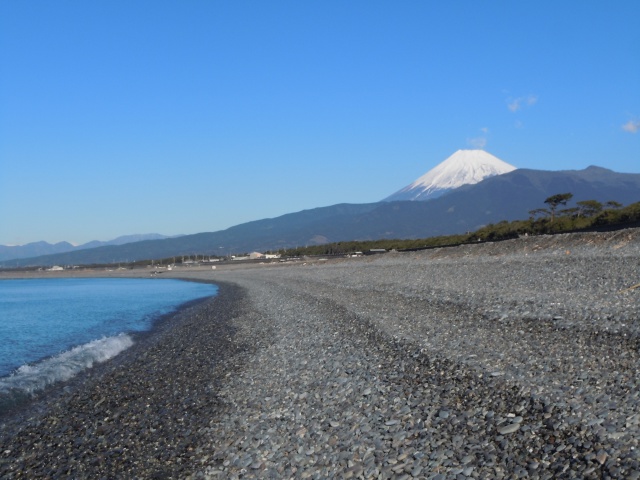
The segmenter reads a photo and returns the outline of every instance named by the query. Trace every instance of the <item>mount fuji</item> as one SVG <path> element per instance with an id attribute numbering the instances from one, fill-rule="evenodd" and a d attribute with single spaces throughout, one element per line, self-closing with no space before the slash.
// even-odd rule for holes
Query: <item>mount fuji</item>
<path id="1" fill-rule="evenodd" d="M 448 192 L 464 185 L 469 185 L 478 183 L 486 178 L 510 172 L 517 168 L 503 161 L 483 150 L 459 150 L 412 183 L 382 201 L 409 201 L 418 200 L 422 201 L 429 200 L 439 197 Z"/>
<path id="2" fill-rule="evenodd" d="M 10 260 L 1 260 L 3 251 L 0 247 L 0 267 L 103 264 L 148 259 L 158 259 L 195 254 L 214 255 L 285 249 L 300 246 L 352 240 L 405 239 L 457 234 L 476 230 L 486 224 L 527 218 L 527 212 L 544 206 L 544 199 L 562 192 L 572 192 L 576 201 L 593 200 L 603 203 L 612 200 L 626 205 L 640 201 L 640 173 L 618 173 L 602 167 L 590 166 L 582 170 L 547 171 L 513 167 L 482 151 L 462 152 L 455 154 L 425 176 L 440 170 L 451 174 L 437 177 L 437 181 L 428 181 L 417 194 L 435 185 L 441 190 L 431 189 L 440 197 L 424 201 L 384 201 L 366 204 L 339 204 L 300 211 L 240 224 L 221 231 L 205 232 L 172 238 L 131 242 L 123 245 L 107 245 L 46 255 L 41 253 Z M 477 162 L 478 158 L 490 158 L 491 162 Z M 640 226 L 636 223 L 627 226 Z"/>

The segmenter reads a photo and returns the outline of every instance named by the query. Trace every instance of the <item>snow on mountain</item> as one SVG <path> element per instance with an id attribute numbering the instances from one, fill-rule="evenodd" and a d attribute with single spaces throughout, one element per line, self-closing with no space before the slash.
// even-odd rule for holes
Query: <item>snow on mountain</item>
<path id="1" fill-rule="evenodd" d="M 422 201 L 436 198 L 451 190 L 467 184 L 475 184 L 489 177 L 507 173 L 517 168 L 482 150 L 459 150 L 412 183 L 390 196 L 383 201 L 418 200 Z"/>

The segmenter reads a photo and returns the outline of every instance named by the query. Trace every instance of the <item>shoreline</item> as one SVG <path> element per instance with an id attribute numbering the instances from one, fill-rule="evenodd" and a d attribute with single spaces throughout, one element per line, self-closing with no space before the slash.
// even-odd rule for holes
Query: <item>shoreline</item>
<path id="1" fill-rule="evenodd" d="M 155 336 L 160 335 L 169 328 L 168 324 L 185 309 L 195 307 L 200 303 L 209 301 L 217 295 L 209 296 L 188 301 L 178 305 L 174 311 L 160 315 L 154 320 L 149 330 L 144 331 L 122 332 L 114 336 L 123 334 L 127 335 L 134 341 L 132 345 L 104 362 L 95 362 L 93 366 L 80 371 L 68 380 L 60 380 L 46 386 L 31 393 L 23 393 L 18 392 L 18 396 L 23 398 L 22 402 L 9 407 L 5 410 L 0 410 L 0 440 L 7 423 L 16 423 L 13 417 L 22 417 L 33 416 L 36 411 L 45 409 L 51 398 L 57 397 L 81 386 L 85 380 L 85 376 L 94 376 L 99 372 L 107 368 L 115 368 L 110 366 L 119 359 L 123 359 L 127 352 L 133 352 L 137 349 L 144 348 Z M 35 363 L 39 363 L 48 359 L 53 358 L 59 354 L 38 359 Z M 214 282 L 205 282 L 214 284 Z"/>
<path id="2" fill-rule="evenodd" d="M 48 415 L 0 447 L 0 477 L 17 478 L 32 476 L 203 478 L 485 478 L 640 478 L 640 351 L 640 289 L 630 289 L 640 277 L 640 229 L 607 234 L 573 234 L 367 258 L 279 265 L 234 266 L 230 269 L 173 271 L 170 278 L 216 282 L 221 289 L 213 300 L 187 310 L 169 325 L 166 334 L 112 368 L 99 379 L 71 394 Z"/>
<path id="3" fill-rule="evenodd" d="M 140 399 L 155 400 L 157 408 L 166 398 L 174 368 L 192 371 L 210 362 L 209 369 L 204 368 L 185 383 L 194 383 L 199 376 L 209 374 L 216 368 L 218 359 L 231 355 L 235 347 L 230 344 L 233 331 L 227 320 L 232 317 L 243 294 L 237 287 L 215 282 L 219 289 L 216 296 L 186 302 L 176 311 L 162 316 L 155 322 L 152 331 L 137 333 L 134 345 L 108 361 L 94 366 L 66 382 L 54 385 L 39 394 L 27 405 L 0 417 L 0 478 L 21 478 L 36 475 L 57 476 L 65 472 L 51 468 L 64 459 L 54 457 L 57 448 L 48 448 L 42 439 L 35 443 L 39 446 L 39 462 L 24 455 L 27 450 L 35 450 L 33 439 L 42 435 L 54 439 L 67 437 L 70 427 L 66 423 L 70 421 L 75 424 L 73 434 L 84 441 L 95 444 L 96 424 L 104 434 L 110 429 L 119 430 L 119 424 L 110 425 L 104 412 L 109 412 L 112 419 L 122 421 L 123 417 L 141 415 L 151 404 L 140 405 Z M 192 358 L 181 362 L 185 339 L 207 333 L 211 336 L 199 355 L 200 364 Z M 158 462 L 151 462 L 138 475 L 173 475 L 183 471 L 176 467 L 167 469 Z M 151 457 L 150 442 L 136 441 L 137 449 L 127 446 L 132 455 Z M 75 474 L 80 477 L 93 476 L 82 470 L 83 459 L 74 459 L 69 449 L 69 457 L 61 463 L 74 464 L 80 468 Z M 162 429 L 168 434 L 175 429 L 176 418 L 171 418 Z M 198 324 L 197 320 L 205 316 L 215 321 Z M 90 450 L 98 455 L 100 449 L 98 444 Z M 97 471 L 109 465 L 105 464 L 95 466 Z M 77 452 L 80 457 L 89 457 L 88 453 Z M 101 439 L 108 444 L 106 437 L 102 434 Z M 184 421 L 180 421 L 180 428 L 186 425 Z M 164 389 L 157 387 L 164 381 Z M 128 476 L 125 470 L 118 474 Z M 201 358 L 208 353 L 208 360 Z M 23 453 L 16 458 L 17 451 Z"/>
<path id="4" fill-rule="evenodd" d="M 129 346 L 105 361 L 94 361 L 93 366 L 78 371 L 67 380 L 57 380 L 30 393 L 26 393 L 19 390 L 13 392 L 14 401 L 9 400 L 8 404 L 0 404 L 4 408 L 0 408 L 0 436 L 2 432 L 3 424 L 11 420 L 12 416 L 20 414 L 24 410 L 31 409 L 33 405 L 46 403 L 48 397 L 58 394 L 60 390 L 68 391 L 77 383 L 81 381 L 81 377 L 89 371 L 94 371 L 104 365 L 113 362 L 116 357 L 120 357 L 141 343 L 148 342 L 148 337 L 156 335 L 167 328 L 163 326 L 183 310 L 204 301 L 209 300 L 217 294 L 213 295 L 197 298 L 178 304 L 173 311 L 154 316 L 147 330 L 122 331 L 117 333 L 88 340 L 84 343 L 70 346 L 64 350 L 27 363 L 26 365 L 37 365 L 55 358 L 64 353 L 79 347 L 81 348 L 98 340 L 112 338 L 124 335 L 131 339 L 133 343 Z M 41 275 L 34 275 L 30 277 L 23 277 L 20 279 L 41 279 Z M 10 377 L 13 373 L 9 373 L 1 378 Z M 0 281 L 13 279 L 0 277 Z M 82 278 L 105 278 L 96 276 Z M 203 282 L 217 286 L 214 282 Z M 66 276 L 70 279 L 78 277 Z M 23 365 L 18 365 L 15 370 Z"/>

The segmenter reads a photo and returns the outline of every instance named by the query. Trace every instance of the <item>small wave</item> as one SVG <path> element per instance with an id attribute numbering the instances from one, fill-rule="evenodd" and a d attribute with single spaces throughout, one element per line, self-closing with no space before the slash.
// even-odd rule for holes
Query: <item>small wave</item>
<path id="1" fill-rule="evenodd" d="M 69 350 L 31 365 L 23 365 L 8 377 L 0 378 L 0 393 L 20 392 L 30 394 L 42 389 L 56 382 L 68 380 L 82 371 L 91 367 L 96 363 L 100 363 L 112 358 L 133 345 L 133 340 L 128 334 L 121 334 L 116 336 L 99 339 L 73 348 Z"/>

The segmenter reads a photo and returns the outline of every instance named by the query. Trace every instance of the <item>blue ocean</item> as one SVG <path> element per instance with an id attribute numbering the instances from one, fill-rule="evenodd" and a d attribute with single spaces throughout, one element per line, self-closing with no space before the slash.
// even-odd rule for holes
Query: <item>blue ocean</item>
<path id="1" fill-rule="evenodd" d="M 106 361 L 134 344 L 136 332 L 149 331 L 158 317 L 176 310 L 180 305 L 192 300 L 215 295 L 218 291 L 216 285 L 169 279 L 86 279 L 40 279 L 0 280 L 0 407 L 2 398 L 17 394 L 30 394 L 57 382 L 66 380 L 97 363 Z"/>

